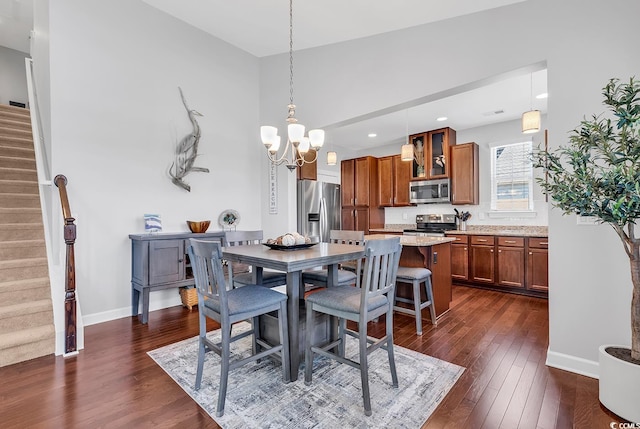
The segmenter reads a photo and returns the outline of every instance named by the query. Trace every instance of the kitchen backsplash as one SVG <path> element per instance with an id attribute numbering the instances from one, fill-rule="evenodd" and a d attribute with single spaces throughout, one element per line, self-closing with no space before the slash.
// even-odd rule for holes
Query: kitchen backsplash
<path id="1" fill-rule="evenodd" d="M 469 211 L 472 217 L 467 221 L 467 225 L 521 225 L 544 226 L 548 226 L 548 203 L 541 201 L 534 201 L 534 211 L 530 212 L 516 213 L 518 212 L 503 213 L 491 211 L 489 205 L 484 205 L 454 206 L 450 204 L 422 204 L 417 206 L 385 208 L 385 224 L 408 224 L 415 223 L 415 217 L 419 214 L 454 214 L 454 207 L 461 211 Z"/>

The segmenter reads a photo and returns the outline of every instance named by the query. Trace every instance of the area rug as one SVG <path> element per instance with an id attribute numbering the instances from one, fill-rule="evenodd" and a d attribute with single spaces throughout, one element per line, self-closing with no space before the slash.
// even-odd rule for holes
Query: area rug
<path id="1" fill-rule="evenodd" d="M 364 415 L 359 370 L 323 357 L 315 357 L 313 379 L 311 386 L 304 385 L 303 364 L 296 382 L 282 383 L 281 366 L 268 359 L 247 364 L 230 372 L 224 417 L 215 417 L 219 383 L 220 359 L 213 351 L 206 354 L 201 390 L 195 391 L 194 387 L 197 359 L 197 336 L 148 352 L 149 356 L 164 370 L 224 429 L 247 428 L 406 428 L 417 429 L 421 427 L 464 371 L 462 367 L 397 346 L 394 347 L 399 384 L 398 388 L 392 388 L 386 350 L 379 349 L 370 354 L 369 378 L 373 415 L 368 417 Z M 231 344 L 231 354 L 246 356 L 251 352 L 251 336 Z M 348 357 L 356 358 L 358 353 L 358 340 L 348 337 L 346 352 Z M 250 327 L 244 322 L 233 327 L 234 334 Z M 220 342 L 220 330 L 207 334 L 213 341 Z"/>

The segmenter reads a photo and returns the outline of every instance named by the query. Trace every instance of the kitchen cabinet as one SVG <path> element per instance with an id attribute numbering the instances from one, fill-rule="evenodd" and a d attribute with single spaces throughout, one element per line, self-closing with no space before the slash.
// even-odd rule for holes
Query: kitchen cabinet
<path id="1" fill-rule="evenodd" d="M 451 185 L 452 195 L 451 203 L 462 205 L 477 205 L 479 202 L 479 149 L 477 143 L 472 142 L 451 146 L 450 150 L 451 158 Z"/>
<path id="2" fill-rule="evenodd" d="M 381 207 L 390 207 L 409 206 L 409 184 L 411 180 L 412 168 L 411 163 L 402 161 L 400 155 L 382 157 L 378 159 L 378 190 L 379 196 L 378 200 Z"/>
<path id="3" fill-rule="evenodd" d="M 495 283 L 495 245 L 493 236 L 470 236 L 470 280 L 474 282 L 491 284 Z"/>
<path id="4" fill-rule="evenodd" d="M 537 237 L 528 239 L 527 262 L 527 279 L 526 286 L 528 290 L 548 293 L 548 239 Z"/>
<path id="5" fill-rule="evenodd" d="M 306 163 L 301 166 L 297 166 L 297 180 L 317 180 L 317 157 L 320 153 L 313 150 L 309 150 L 304 156 L 305 161 L 315 161 Z"/>
<path id="6" fill-rule="evenodd" d="M 129 235 L 132 247 L 131 281 L 132 291 L 132 315 L 138 315 L 140 297 L 142 293 L 142 311 L 140 317 L 142 324 L 148 323 L 149 295 L 151 291 L 195 285 L 192 271 L 188 260 L 187 251 L 190 238 L 194 238 L 217 241 L 223 243 L 224 231 L 210 233 L 180 233 L 136 234 Z"/>
<path id="7" fill-rule="evenodd" d="M 450 177 L 450 148 L 456 144 L 456 131 L 449 127 L 415 134 L 409 136 L 409 142 L 414 145 L 416 156 L 422 160 L 422 165 L 421 167 L 415 159 L 413 163 L 412 179 L 417 180 L 423 180 L 445 178 Z"/>
<path id="8" fill-rule="evenodd" d="M 469 237 L 465 235 L 458 235 L 453 237 L 457 240 L 451 243 L 451 273 L 452 279 L 466 281 L 469 279 L 469 252 L 468 241 Z"/>
<path id="9" fill-rule="evenodd" d="M 525 262 L 524 237 L 497 237 L 497 285 L 500 286 L 523 288 L 525 287 Z"/>
<path id="10" fill-rule="evenodd" d="M 546 237 L 501 236 L 485 235 L 471 235 L 451 233 L 445 235 L 457 239 L 451 245 L 451 273 L 453 281 L 463 284 L 541 297 L 546 297 L 548 293 L 548 241 Z"/>
<path id="11" fill-rule="evenodd" d="M 370 228 L 380 228 L 384 226 L 384 209 L 378 206 L 378 158 L 368 156 L 354 159 L 341 161 L 341 182 L 342 222 L 342 229 L 363 230 L 367 235 Z"/>

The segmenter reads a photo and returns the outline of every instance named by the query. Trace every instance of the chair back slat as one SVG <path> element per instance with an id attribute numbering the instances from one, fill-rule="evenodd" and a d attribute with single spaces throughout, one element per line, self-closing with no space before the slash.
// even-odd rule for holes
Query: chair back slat
<path id="1" fill-rule="evenodd" d="M 225 246 L 247 245 L 252 244 L 260 244 L 263 239 L 263 230 L 257 230 L 253 231 L 225 231 Z"/>
<path id="2" fill-rule="evenodd" d="M 198 293 L 198 303 L 199 307 L 204 305 L 204 299 L 209 299 L 218 300 L 220 304 L 220 313 L 223 317 L 228 314 L 227 286 L 222 265 L 222 254 L 220 244 L 216 242 L 199 240 L 191 238 L 188 250 L 190 260 Z"/>
<path id="3" fill-rule="evenodd" d="M 393 238 L 367 241 L 365 248 L 365 255 L 362 282 L 361 307 L 366 313 L 367 305 L 367 301 L 377 296 L 386 294 L 389 298 L 389 305 L 393 306 L 393 295 L 395 287 L 397 271 L 402 247 L 400 243 L 400 237 Z"/>
<path id="4" fill-rule="evenodd" d="M 364 245 L 364 231 L 342 230 L 330 230 L 329 241 L 333 243 L 343 244 L 360 245 Z"/>

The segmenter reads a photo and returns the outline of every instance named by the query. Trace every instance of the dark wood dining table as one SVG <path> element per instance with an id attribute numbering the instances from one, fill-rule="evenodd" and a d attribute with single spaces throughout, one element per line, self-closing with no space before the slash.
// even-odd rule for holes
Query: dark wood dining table
<path id="1" fill-rule="evenodd" d="M 261 283 L 264 268 L 285 272 L 287 273 L 286 290 L 288 298 L 288 324 L 290 359 L 291 366 L 290 371 L 291 381 L 297 380 L 300 361 L 299 352 L 299 306 L 302 271 L 321 266 L 328 266 L 328 288 L 338 283 L 338 267 L 339 263 L 364 257 L 364 247 L 355 245 L 327 243 L 318 243 L 310 247 L 293 250 L 278 250 L 272 249 L 262 244 L 225 247 L 222 249 L 224 258 L 230 261 L 252 265 L 253 281 L 257 284 Z"/>

